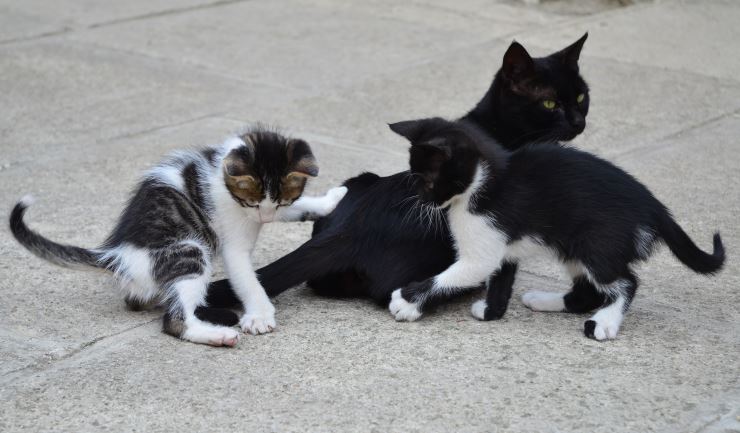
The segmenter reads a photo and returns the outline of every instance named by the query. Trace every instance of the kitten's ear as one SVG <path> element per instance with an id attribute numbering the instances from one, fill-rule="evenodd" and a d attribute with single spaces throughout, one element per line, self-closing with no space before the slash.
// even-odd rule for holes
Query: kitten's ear
<path id="1" fill-rule="evenodd" d="M 404 137 L 412 143 L 420 137 L 424 130 L 425 126 L 424 119 L 417 120 L 412 120 L 404 121 L 388 124 L 389 128 L 394 132 Z"/>
<path id="2" fill-rule="evenodd" d="M 388 124 L 389 128 L 394 132 L 406 138 L 413 144 L 421 138 L 424 134 L 426 132 L 435 125 L 438 125 L 446 121 L 439 118 L 427 118 L 421 119 L 404 121 Z"/>
<path id="3" fill-rule="evenodd" d="M 582 37 L 575 42 L 569 46 L 555 54 L 560 57 L 565 64 L 572 69 L 578 71 L 578 63 L 581 51 L 583 46 L 585 42 L 588 37 L 588 31 Z"/>
<path id="4" fill-rule="evenodd" d="M 304 178 L 309 177 L 315 177 L 318 175 L 319 169 L 308 143 L 303 140 L 297 139 L 291 139 L 287 145 L 288 167 L 288 177 L 300 177 Z"/>
<path id="5" fill-rule="evenodd" d="M 248 163 L 245 159 L 245 154 L 238 149 L 233 149 L 223 159 L 223 164 L 224 176 L 228 187 L 247 190 L 253 188 L 256 182 L 255 178 L 251 174 L 250 168 Z"/>
<path id="6" fill-rule="evenodd" d="M 514 83 L 520 82 L 534 76 L 535 72 L 534 67 L 534 61 L 524 47 L 516 41 L 513 41 L 504 55 L 501 71 L 504 77 Z"/>

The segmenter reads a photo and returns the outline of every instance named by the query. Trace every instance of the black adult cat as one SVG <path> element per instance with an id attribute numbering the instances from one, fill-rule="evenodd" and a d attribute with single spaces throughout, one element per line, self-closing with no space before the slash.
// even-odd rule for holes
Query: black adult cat
<path id="1" fill-rule="evenodd" d="M 312 238 L 295 251 L 258 271 L 259 278 L 270 297 L 305 281 L 320 294 L 332 296 L 369 296 L 379 302 L 388 302 L 392 291 L 398 286 L 429 277 L 443 270 L 454 260 L 455 254 L 444 215 L 433 214 L 418 202 L 407 171 L 385 177 L 367 173 L 344 182 L 350 191 L 333 213 L 315 223 Z M 464 118 L 475 123 L 509 149 L 514 149 L 527 142 L 548 142 L 572 139 L 583 131 L 589 104 L 588 87 L 579 73 L 578 60 L 587 35 L 560 51 L 542 58 L 532 58 L 520 43 L 513 42 L 504 55 L 502 65 L 485 96 Z M 237 303 L 229 289 L 228 279 L 210 284 L 208 300 L 210 306 L 229 306 Z"/>
<path id="2" fill-rule="evenodd" d="M 482 320 L 501 317 L 511 296 L 511 271 L 501 271 L 507 266 L 513 266 L 532 249 L 547 253 L 563 264 L 573 278 L 573 288 L 569 293 L 527 292 L 522 300 L 532 310 L 579 312 L 598 310 L 585 324 L 585 335 L 598 340 L 614 339 L 639 284 L 631 266 L 649 258 L 657 243 L 664 242 L 679 260 L 698 273 L 711 274 L 721 270 L 726 257 L 719 233 L 714 234 L 713 254 L 702 252 L 673 219 L 669 211 L 636 179 L 612 164 L 583 151 L 559 146 L 526 146 L 510 154 L 469 123 L 432 118 L 393 124 L 391 129 L 411 141 L 410 166 L 421 201 L 438 209 L 449 208 L 448 217 L 457 252 L 456 261 L 438 275 L 393 291 L 389 308 L 396 320 L 411 321 L 418 319 L 427 303 L 477 287 L 490 277 L 487 296 L 471 306 L 473 315 Z"/>

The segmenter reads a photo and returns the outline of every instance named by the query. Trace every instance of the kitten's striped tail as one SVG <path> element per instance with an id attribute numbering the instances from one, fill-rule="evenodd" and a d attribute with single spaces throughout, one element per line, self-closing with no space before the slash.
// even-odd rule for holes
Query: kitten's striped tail
<path id="1" fill-rule="evenodd" d="M 15 205 L 10 215 L 10 229 L 17 241 L 36 256 L 60 266 L 69 267 L 81 265 L 104 269 L 107 265 L 101 260 L 103 253 L 88 249 L 56 243 L 29 229 L 22 219 L 28 207 L 33 204 L 34 200 L 31 196 L 25 196 Z"/>

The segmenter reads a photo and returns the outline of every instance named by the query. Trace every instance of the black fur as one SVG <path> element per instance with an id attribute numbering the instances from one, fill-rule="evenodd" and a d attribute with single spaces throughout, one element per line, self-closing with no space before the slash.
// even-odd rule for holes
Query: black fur
<path id="1" fill-rule="evenodd" d="M 631 265 L 648 258 L 657 242 L 664 241 L 676 257 L 695 272 L 706 274 L 718 272 L 724 264 L 725 254 L 719 233 L 715 233 L 713 253 L 709 254 L 700 250 L 673 219 L 668 210 L 637 180 L 616 166 L 589 153 L 557 145 L 547 146 L 528 145 L 510 154 L 468 122 L 452 122 L 435 118 L 406 122 L 402 129 L 412 143 L 410 163 L 421 199 L 441 206 L 469 187 L 482 162 L 486 164 L 488 174 L 468 205 L 467 213 L 490 217 L 489 223 L 507 239 L 507 246 L 525 238 L 536 239 L 556 254 L 560 262 L 583 264 L 588 278 L 577 277 L 565 303 L 567 309 L 574 312 L 588 311 L 615 301 L 620 296 L 624 296 L 626 310 L 639 284 Z M 500 317 L 505 310 L 510 294 L 510 284 L 498 284 L 502 277 L 497 274 L 489 286 L 488 305 L 485 319 Z M 436 296 L 432 288 L 434 278 L 407 285 L 401 292 L 404 299 L 419 304 L 419 309 Z M 514 279 L 511 263 L 493 264 L 496 272 L 505 274 L 504 279 Z M 595 288 L 606 286 L 620 282 L 618 294 Z M 585 324 L 585 333 L 593 337 L 593 324 Z M 452 291 L 446 287 L 444 295 Z"/>
<path id="2" fill-rule="evenodd" d="M 315 222 L 312 238 L 293 252 L 256 272 L 269 296 L 275 296 L 291 287 L 306 281 L 318 294 L 335 297 L 368 296 L 380 303 L 387 302 L 393 290 L 412 281 L 422 280 L 441 271 L 453 262 L 455 255 L 448 228 L 442 214 L 434 221 L 424 218 L 407 171 L 386 177 L 366 173 L 345 182 L 349 191 L 332 214 Z M 464 118 L 476 124 L 507 147 L 513 149 L 532 141 L 571 140 L 583 130 L 588 109 L 588 87 L 579 74 L 577 62 L 586 34 L 580 40 L 565 49 L 543 58 L 531 58 L 520 44 L 513 42 L 505 54 L 503 65 L 509 72 L 498 71 L 486 96 Z M 232 294 L 228 280 L 219 280 L 209 285 L 208 305 L 231 307 L 239 304 Z M 555 110 L 546 110 L 536 92 L 550 91 L 559 102 Z M 582 104 L 575 103 L 578 94 L 585 94 Z M 527 73 L 518 75 L 511 72 L 516 67 Z"/>

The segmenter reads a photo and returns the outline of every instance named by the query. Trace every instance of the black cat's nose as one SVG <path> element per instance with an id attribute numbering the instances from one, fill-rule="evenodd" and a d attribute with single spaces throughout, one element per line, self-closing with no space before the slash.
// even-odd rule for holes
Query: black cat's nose
<path id="1" fill-rule="evenodd" d="M 578 113 L 574 113 L 569 117 L 569 122 L 574 130 L 578 131 L 578 133 L 582 132 L 585 128 L 585 118 L 582 114 Z"/>

